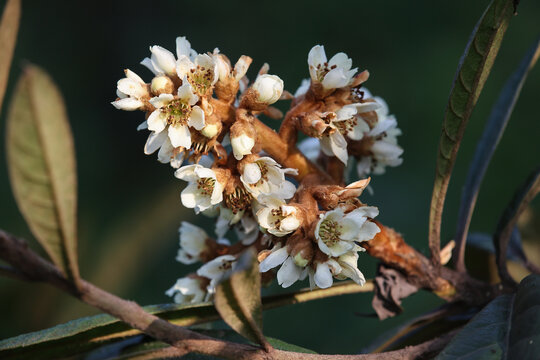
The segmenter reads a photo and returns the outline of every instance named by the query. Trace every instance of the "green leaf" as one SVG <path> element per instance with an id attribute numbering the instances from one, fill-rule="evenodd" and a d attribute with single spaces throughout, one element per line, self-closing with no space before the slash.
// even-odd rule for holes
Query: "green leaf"
<path id="1" fill-rule="evenodd" d="M 43 70 L 31 65 L 26 67 L 15 91 L 7 121 L 7 152 L 10 180 L 18 206 L 34 235 L 56 265 L 71 279 L 77 281 L 79 274 L 77 259 L 76 208 L 76 178 L 74 145 L 63 99 L 58 89 L 50 77 Z"/>
<path id="2" fill-rule="evenodd" d="M 15 47 L 19 25 L 21 12 L 21 0 L 8 0 L 0 21 L 0 110 L 1 112 L 4 97 L 7 86 L 11 64 Z"/>
<path id="3" fill-rule="evenodd" d="M 530 275 L 522 281 L 518 288 L 517 293 L 499 296 L 489 304 L 466 325 L 452 340 L 442 352 L 438 355 L 437 360 L 471 359 L 530 359 L 537 358 L 540 353 L 540 275 Z"/>
<path id="4" fill-rule="evenodd" d="M 507 81 L 500 94 L 498 99 L 492 109 L 490 116 L 487 121 L 481 138 L 477 145 L 473 159 L 470 165 L 462 195 L 458 218 L 456 233 L 454 238 L 456 242 L 456 251 L 458 255 L 453 258 L 457 261 L 457 268 L 464 271 L 464 258 L 466 238 L 480 187 L 485 174 L 493 154 L 504 132 L 525 81 L 529 72 L 535 64 L 540 53 L 540 37 L 534 43 L 522 60 L 516 70 Z"/>
<path id="5" fill-rule="evenodd" d="M 540 191 L 540 166 L 529 175 L 525 182 L 516 193 L 508 206 L 503 213 L 499 221 L 493 240 L 496 252 L 496 259 L 499 275 L 504 284 L 512 286 L 515 282 L 508 272 L 507 265 L 508 246 L 513 230 L 517 224 L 518 219 L 521 214 Z"/>
<path id="6" fill-rule="evenodd" d="M 474 29 L 457 69 L 444 118 L 437 159 L 436 173 L 430 211 L 429 230 L 429 237 L 430 249 L 435 262 L 439 264 L 440 240 L 440 231 L 445 198 L 451 174 L 456 158 L 458 149 L 468 121 L 491 69 L 514 10 L 514 3 L 510 0 L 492 0 L 488 7 Z"/>
<path id="7" fill-rule="evenodd" d="M 215 306 L 224 321 L 236 331 L 248 339 L 266 347 L 267 343 L 262 333 L 262 306 L 260 294 L 261 281 L 258 264 L 255 253 L 251 248 L 242 254 L 237 262 L 236 269 L 232 272 L 228 278 L 223 281 L 217 286 L 214 300 Z"/>

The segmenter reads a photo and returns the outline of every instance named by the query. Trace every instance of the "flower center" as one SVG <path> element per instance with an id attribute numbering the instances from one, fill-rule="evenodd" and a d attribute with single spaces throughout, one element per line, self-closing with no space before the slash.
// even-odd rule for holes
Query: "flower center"
<path id="1" fill-rule="evenodd" d="M 242 187 L 236 187 L 233 193 L 227 194 L 225 195 L 224 200 L 226 207 L 230 209 L 236 215 L 239 211 L 248 210 L 251 206 L 252 196 Z"/>
<path id="2" fill-rule="evenodd" d="M 327 246 L 331 247 L 340 241 L 341 231 L 341 226 L 337 222 L 332 220 L 326 219 L 321 224 L 319 228 L 319 235 L 321 239 Z"/>
<path id="3" fill-rule="evenodd" d="M 201 195 L 207 196 L 211 196 L 213 191 L 216 180 L 215 179 L 210 177 L 205 177 L 207 178 L 202 178 L 197 181 L 197 187 Z"/>
<path id="4" fill-rule="evenodd" d="M 183 124 L 186 125 L 192 110 L 191 106 L 187 103 L 180 99 L 173 99 L 167 106 L 163 107 L 161 111 L 167 113 L 167 121 L 169 125 Z"/>
<path id="5" fill-rule="evenodd" d="M 279 229 L 280 227 L 281 222 L 285 217 L 282 212 L 281 208 L 275 208 L 277 209 L 272 209 L 271 212 L 272 216 L 275 220 L 274 219 L 274 224 L 275 228 Z"/>
<path id="6" fill-rule="evenodd" d="M 197 65 L 196 68 L 190 70 L 190 72 L 188 75 L 188 80 L 193 87 L 194 91 L 197 95 L 202 96 L 206 95 L 211 88 L 214 75 L 213 69 L 204 67 L 200 65 Z"/>
<path id="7" fill-rule="evenodd" d="M 316 76 L 318 81 L 321 82 L 322 82 L 326 74 L 331 70 L 336 68 L 338 66 L 336 65 L 328 66 L 330 65 L 326 62 L 322 64 L 318 64 L 316 67 Z"/>
<path id="8" fill-rule="evenodd" d="M 341 134 L 346 135 L 348 132 L 352 132 L 354 128 L 358 123 L 358 121 L 356 117 L 352 117 L 352 118 L 346 120 L 333 122 L 333 123 L 338 130 L 339 130 Z"/>

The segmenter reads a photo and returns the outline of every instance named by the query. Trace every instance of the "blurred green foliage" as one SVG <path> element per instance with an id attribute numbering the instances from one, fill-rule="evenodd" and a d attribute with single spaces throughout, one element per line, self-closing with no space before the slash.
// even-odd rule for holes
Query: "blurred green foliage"
<path id="1" fill-rule="evenodd" d="M 183 184 L 173 177 L 173 171 L 142 151 L 147 135 L 134 129 L 142 120 L 142 114 L 117 111 L 108 103 L 115 98 L 116 81 L 123 76 L 123 68 L 130 68 L 149 81 L 150 73 L 138 63 L 149 53 L 148 46 L 158 44 L 174 51 L 175 36 L 186 35 L 198 52 L 210 51 L 217 47 L 234 61 L 243 53 L 255 59 L 248 76 L 252 78 L 264 61 L 270 63 L 270 73 L 279 75 L 292 93 L 307 75 L 307 53 L 314 44 L 324 44 L 328 55 L 344 50 L 354 61 L 354 65 L 371 72 L 367 87 L 375 94 L 385 98 L 404 132 L 399 141 L 405 150 L 403 165 L 373 179 L 374 196 L 364 195 L 362 200 L 381 209 L 379 220 L 403 233 L 407 241 L 426 254 L 428 213 L 435 168 L 435 157 L 443 115 L 454 73 L 469 35 L 489 1 L 417 2 L 389 1 L 294 2 L 288 1 L 189 2 L 185 1 L 150 2 L 139 0 L 106 2 L 38 1 L 24 1 L 21 25 L 6 101 L 8 102 L 23 62 L 30 61 L 46 69 L 57 82 L 65 98 L 75 139 L 79 185 L 79 253 L 82 277 L 118 295 L 145 304 L 170 302 L 163 292 L 180 276 L 195 269 L 174 262 L 178 245 L 177 229 L 182 219 L 210 226 L 208 219 L 195 219 L 191 210 L 182 209 L 179 196 Z M 264 314 L 265 334 L 321 352 L 357 352 L 382 332 L 441 303 L 434 295 L 421 292 L 404 301 L 405 314 L 383 322 L 361 315 L 372 314 L 370 294 L 351 295 L 272 310 Z M 540 89 L 540 70 L 532 71 L 488 172 L 470 230 L 492 232 L 501 213 L 516 187 L 539 161 L 540 122 L 537 106 Z M 477 140 L 499 90 L 539 32 L 540 2 L 523 1 L 508 31 L 492 73 L 470 121 L 451 181 L 443 223 L 443 244 L 453 236 L 461 188 Z M 97 311 L 45 285 L 21 283 L 0 278 L 1 338 L 37 330 Z M 5 118 L 7 105 L 0 116 L 0 228 L 27 238 L 32 238 L 15 204 L 8 181 L 5 159 Z M 359 266 L 368 278 L 374 275 L 376 262 L 363 254 Z M 274 286 L 263 293 L 285 291 Z"/>

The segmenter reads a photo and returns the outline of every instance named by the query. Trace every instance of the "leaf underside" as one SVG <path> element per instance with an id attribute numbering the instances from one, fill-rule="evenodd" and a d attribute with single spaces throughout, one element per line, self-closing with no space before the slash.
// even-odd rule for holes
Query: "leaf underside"
<path id="1" fill-rule="evenodd" d="M 62 96 L 51 78 L 42 70 L 35 66 L 28 65 L 18 83 L 14 94 L 7 122 L 7 156 L 10 179 L 16 201 L 33 234 L 56 265 L 71 279 L 78 280 L 76 220 L 76 172 L 73 140 Z"/>
<path id="2" fill-rule="evenodd" d="M 4 97 L 7 86 L 11 64 L 16 43 L 21 13 L 21 0 L 8 0 L 6 4 L 0 23 L 0 110 L 1 112 Z"/>
<path id="3" fill-rule="evenodd" d="M 260 294 L 260 285 L 261 283 L 258 263 L 254 252 L 248 250 L 239 258 L 237 268 L 231 275 L 217 286 L 214 300 L 215 306 L 224 321 L 236 331 L 248 339 L 265 346 L 266 341 L 262 333 L 262 306 Z"/>

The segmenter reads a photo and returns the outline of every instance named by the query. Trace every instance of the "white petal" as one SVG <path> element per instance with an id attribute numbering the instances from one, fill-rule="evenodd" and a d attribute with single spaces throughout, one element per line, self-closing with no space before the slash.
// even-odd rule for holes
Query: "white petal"
<path id="1" fill-rule="evenodd" d="M 144 148 L 144 153 L 148 155 L 153 153 L 159 148 L 160 148 L 165 141 L 167 137 L 166 133 L 163 131 L 158 133 L 154 132 L 151 133 L 148 138 Z"/>
<path id="2" fill-rule="evenodd" d="M 353 242 L 345 241 L 337 241 L 333 246 L 329 247 L 328 248 L 330 252 L 331 253 L 327 255 L 330 255 L 334 257 L 337 257 L 344 254 L 350 250 L 354 247 L 354 243 Z"/>
<path id="3" fill-rule="evenodd" d="M 362 178 L 366 176 L 370 173 L 371 169 L 371 157 L 362 157 L 360 161 L 358 161 L 357 166 L 357 171 L 359 178 Z"/>
<path id="4" fill-rule="evenodd" d="M 297 281 L 302 273 L 303 269 L 295 264 L 292 257 L 288 257 L 283 264 L 277 273 L 277 278 L 278 284 L 285 288 L 290 286 Z"/>
<path id="5" fill-rule="evenodd" d="M 150 58 L 144 58 L 141 62 L 142 65 L 146 67 L 156 75 L 160 72 L 154 67 L 154 66 Z"/>
<path id="6" fill-rule="evenodd" d="M 191 113 L 190 117 L 188 120 L 188 125 L 196 129 L 197 130 L 202 130 L 205 126 L 205 118 L 204 111 L 198 106 L 194 106 Z"/>
<path id="7" fill-rule="evenodd" d="M 369 126 L 364 120 L 359 117 L 357 117 L 356 122 L 357 120 L 357 125 L 353 127 L 352 131 L 349 131 L 347 134 L 348 137 L 353 140 L 361 140 L 364 136 L 364 134 L 368 133 L 370 130 Z"/>
<path id="8" fill-rule="evenodd" d="M 387 158 L 396 158 L 400 156 L 403 152 L 402 148 L 396 145 L 388 143 L 384 141 L 376 141 L 373 145 L 371 150 L 379 156 Z"/>
<path id="9" fill-rule="evenodd" d="M 148 94 L 148 93 L 145 87 L 141 85 L 141 83 L 135 81 L 127 78 L 123 78 L 117 82 L 117 86 L 118 90 L 125 94 L 135 98 L 139 98 L 143 96 Z"/>
<path id="10" fill-rule="evenodd" d="M 339 68 L 334 68 L 327 73 L 323 79 L 322 84 L 325 89 L 334 89 L 343 87 L 348 85 L 350 79 L 348 78 L 343 69 Z"/>
<path id="11" fill-rule="evenodd" d="M 158 153 L 158 160 L 162 163 L 168 163 L 170 162 L 173 155 L 174 148 L 167 137 L 160 149 Z"/>
<path id="12" fill-rule="evenodd" d="M 149 48 L 152 53 L 151 60 L 155 68 L 159 70 L 160 69 L 167 74 L 175 74 L 176 70 L 176 60 L 172 52 L 169 51 L 160 46 L 156 45 Z"/>
<path id="13" fill-rule="evenodd" d="M 324 46 L 319 45 L 315 45 L 310 51 L 308 55 L 308 65 L 317 67 L 317 65 L 326 63 L 327 62 L 327 58 L 325 53 Z"/>
<path id="14" fill-rule="evenodd" d="M 336 120 L 333 121 L 341 121 L 350 119 L 355 115 L 357 114 L 357 108 L 355 105 L 351 104 L 343 107 L 336 111 Z"/>
<path id="15" fill-rule="evenodd" d="M 137 128 L 137 131 L 144 130 L 148 128 L 148 126 L 147 121 L 143 121 Z"/>
<path id="16" fill-rule="evenodd" d="M 338 130 L 330 135 L 330 146 L 334 155 L 341 161 L 347 166 L 348 155 L 347 150 L 347 144 L 345 139 L 342 134 Z"/>
<path id="17" fill-rule="evenodd" d="M 185 38 L 187 37 L 177 37 L 176 40 L 176 47 L 177 57 L 179 58 L 183 55 L 189 57 L 192 50 L 191 51 L 191 46 L 190 42 Z"/>
<path id="18" fill-rule="evenodd" d="M 296 230 L 300 225 L 300 220 L 293 216 L 289 216 L 285 218 L 280 222 L 280 227 L 279 227 L 281 231 L 290 232 Z"/>
<path id="19" fill-rule="evenodd" d="M 193 92 L 191 84 L 188 82 L 186 78 L 184 78 L 183 83 L 178 89 L 178 98 L 182 100 L 190 105 L 194 105 L 198 100 L 198 96 L 195 94 Z"/>
<path id="20" fill-rule="evenodd" d="M 254 139 L 243 133 L 239 136 L 231 138 L 231 144 L 233 151 L 234 156 L 237 160 L 241 160 L 244 155 L 251 154 L 251 151 L 255 143 L 255 139 Z"/>
<path id="21" fill-rule="evenodd" d="M 195 66 L 191 60 L 186 56 L 182 56 L 178 58 L 176 66 L 177 75 L 182 79 L 183 79 L 187 76 L 191 69 L 194 69 Z"/>
<path id="22" fill-rule="evenodd" d="M 160 110 L 158 109 L 153 111 L 150 115 L 147 120 L 147 125 L 149 130 L 156 132 L 162 132 L 165 128 L 167 124 L 167 115 Z"/>
<path id="23" fill-rule="evenodd" d="M 161 94 L 157 97 L 153 97 L 148 101 L 156 108 L 160 108 L 165 106 L 171 102 L 174 98 L 175 97 L 171 94 Z"/>
<path id="24" fill-rule="evenodd" d="M 283 181 L 280 185 L 280 190 L 279 195 L 284 199 L 289 199 L 293 197 L 296 192 L 296 188 L 294 184 L 291 182 L 287 181 Z"/>
<path id="25" fill-rule="evenodd" d="M 201 165 L 194 164 L 192 165 L 187 165 L 175 171 L 174 176 L 182 180 L 184 180 L 190 182 L 194 182 L 198 180 L 200 178 L 196 175 L 195 170 L 195 169 Z"/>
<path id="26" fill-rule="evenodd" d="M 329 68 L 335 65 L 347 71 L 351 69 L 352 65 L 352 59 L 348 58 L 348 57 L 345 53 L 341 52 L 336 54 L 328 61 Z"/>
<path id="27" fill-rule="evenodd" d="M 366 221 L 362 227 L 359 232 L 357 241 L 365 241 L 373 239 L 377 233 L 381 231 L 379 227 L 373 222 L 369 221 Z"/>
<path id="28" fill-rule="evenodd" d="M 183 205 L 188 208 L 195 208 L 199 196 L 197 184 L 195 183 L 191 183 L 182 191 L 181 196 L 181 200 Z"/>
<path id="29" fill-rule="evenodd" d="M 261 178 L 261 170 L 259 166 L 255 163 L 248 163 L 244 168 L 243 174 L 242 175 L 244 180 L 249 184 L 254 184 L 258 182 Z"/>
<path id="30" fill-rule="evenodd" d="M 176 261 L 177 261 L 183 264 L 187 265 L 195 263 L 199 260 L 197 257 L 194 257 L 182 249 L 179 249 L 176 259 Z"/>
<path id="31" fill-rule="evenodd" d="M 280 265 L 287 259 L 288 255 L 287 249 L 284 247 L 273 252 L 264 259 L 259 265 L 259 271 L 262 273 L 269 271 L 271 269 L 276 267 Z"/>
<path id="32" fill-rule="evenodd" d="M 187 148 L 191 148 L 191 137 L 189 129 L 187 126 L 180 124 L 170 125 L 168 129 L 168 133 L 171 143 L 175 147 L 179 147 L 181 146 Z"/>
<path id="33" fill-rule="evenodd" d="M 138 110 L 140 108 L 144 105 L 144 103 L 136 99 L 132 98 L 124 98 L 115 101 L 111 103 L 114 107 L 121 110 L 130 111 Z"/>
<path id="34" fill-rule="evenodd" d="M 333 283 L 332 275 L 330 271 L 329 266 L 325 263 L 319 263 L 317 266 L 316 271 L 314 277 L 315 284 L 320 288 L 324 289 L 325 288 L 331 287 Z"/>

